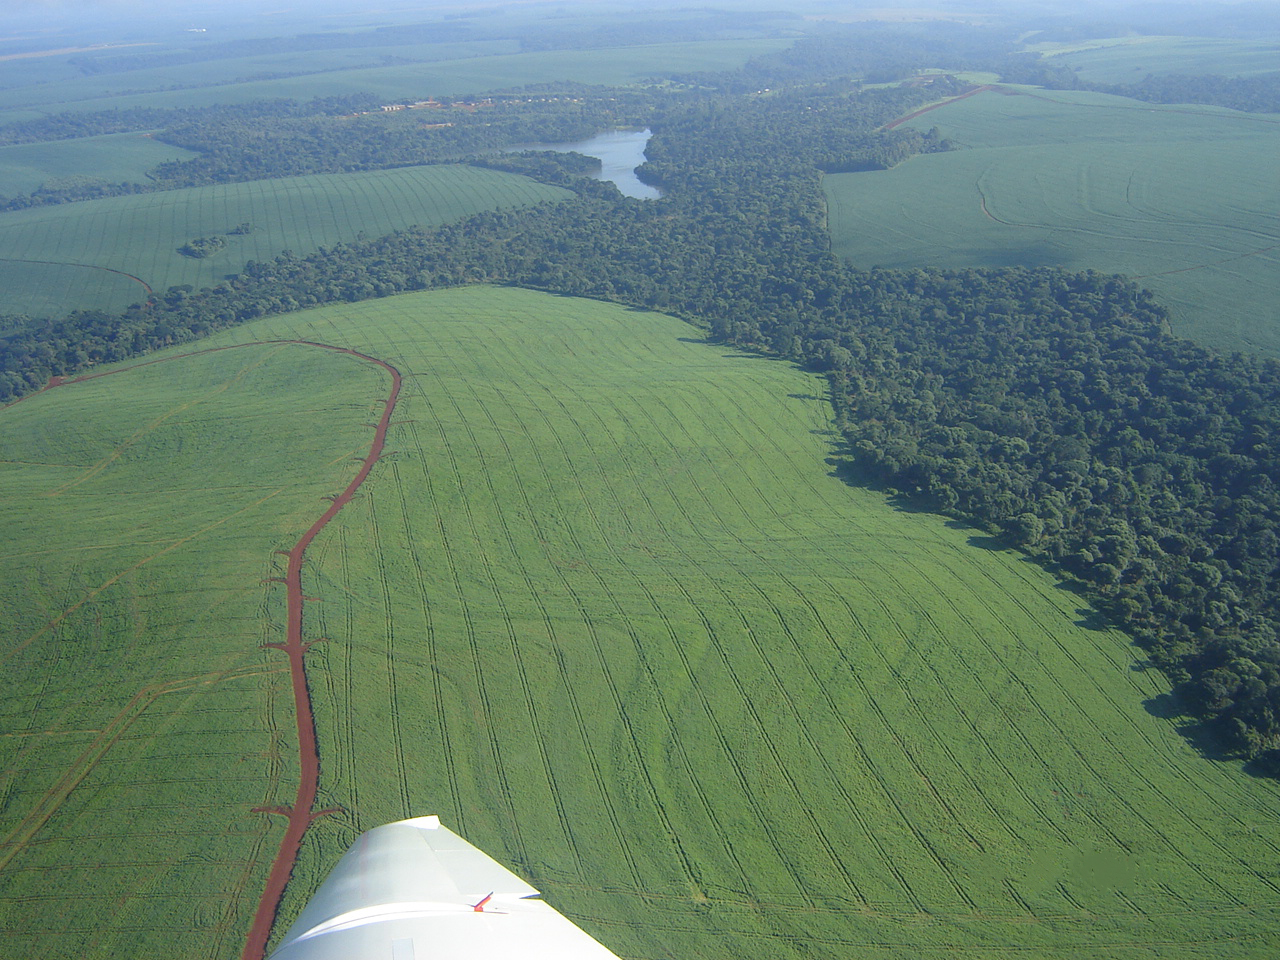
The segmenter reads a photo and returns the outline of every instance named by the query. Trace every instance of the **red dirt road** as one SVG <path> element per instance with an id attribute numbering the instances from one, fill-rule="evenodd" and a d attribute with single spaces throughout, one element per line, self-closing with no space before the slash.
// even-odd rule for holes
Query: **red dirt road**
<path id="1" fill-rule="evenodd" d="M 389 425 L 402 384 L 401 374 L 389 363 L 350 349 L 303 341 L 293 341 L 351 355 L 381 367 L 391 374 L 392 384 L 368 454 L 356 476 L 289 551 L 286 577 L 287 601 L 287 638 L 285 643 L 267 645 L 285 652 L 289 659 L 295 700 L 301 773 L 297 794 L 292 809 L 277 811 L 288 815 L 288 825 L 259 904 L 242 956 L 242 960 L 262 960 L 279 904 L 292 871 L 304 835 L 311 822 L 320 814 L 313 811 L 318 787 L 319 761 L 313 712 L 302 659 L 310 645 L 302 640 L 303 603 L 301 574 L 307 546 L 352 498 L 382 454 Z"/>
<path id="2" fill-rule="evenodd" d="M 304 597 L 302 590 L 302 570 L 307 548 L 328 523 L 343 509 L 366 479 L 383 452 L 388 428 L 402 385 L 402 376 L 390 363 L 348 348 L 304 340 L 269 340 L 219 347 L 139 363 L 117 370 L 83 375 L 71 379 L 55 378 L 43 389 L 47 390 L 125 372 L 144 366 L 226 350 L 269 345 L 300 345 L 342 353 L 379 366 L 390 374 L 392 383 L 368 453 L 354 478 L 288 552 L 288 565 L 284 581 L 287 593 L 287 622 L 285 642 L 265 645 L 283 651 L 288 658 L 295 703 L 301 777 L 292 807 L 262 810 L 287 816 L 287 828 L 273 863 L 242 953 L 242 960 L 262 960 L 283 892 L 290 877 L 306 830 L 316 818 L 327 812 L 313 810 L 318 791 L 319 759 L 314 718 L 303 658 L 311 644 L 302 640 Z"/>
<path id="3" fill-rule="evenodd" d="M 883 126 L 881 130 L 891 130 L 908 121 L 931 111 L 967 98 L 984 91 L 996 89 L 993 85 L 988 84 L 975 87 L 959 95 L 927 106 L 899 118 Z"/>

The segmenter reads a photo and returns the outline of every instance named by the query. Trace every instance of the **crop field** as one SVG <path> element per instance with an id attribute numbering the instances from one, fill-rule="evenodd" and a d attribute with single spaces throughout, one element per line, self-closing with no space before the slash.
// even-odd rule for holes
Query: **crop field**
<path id="1" fill-rule="evenodd" d="M 23 144 L 0 147 L 0 197 L 30 193 L 44 184 L 68 177 L 90 177 L 111 182 L 142 180 L 146 171 L 167 160 L 184 160 L 196 155 L 192 151 L 159 142 L 144 134 L 119 134 L 114 135 L 36 144 Z"/>
<path id="2" fill-rule="evenodd" d="M 1083 80 L 1101 83 L 1131 83 L 1140 81 L 1149 74 L 1159 75 L 1176 74 L 1244 76 L 1280 70 L 1280 44 L 1272 41 L 1187 37 L 1130 36 L 1073 43 L 1032 44 L 1029 48 L 1056 63 L 1064 64 L 1076 70 Z"/>
<path id="3" fill-rule="evenodd" d="M 356 238 L 362 231 L 374 237 L 416 224 L 432 226 L 479 211 L 569 197 L 568 191 L 540 184 L 524 177 L 459 165 L 433 165 L 381 171 L 300 177 L 186 189 L 37 208 L 0 214 L 0 277 L 8 281 L 0 289 L 0 313 L 59 316 L 76 307 L 118 310 L 146 298 L 148 286 L 159 293 L 174 285 L 211 286 L 230 274 L 241 271 L 247 261 L 268 259 L 288 248 L 299 254 Z M 224 245 L 201 259 L 184 255 L 178 250 L 194 238 L 222 236 Z M 230 234 L 242 223 L 252 224 L 247 235 Z"/>
<path id="4" fill-rule="evenodd" d="M 0 411 L 0 602 L 5 692 L 0 717 L 0 957 L 237 957 L 276 842 L 268 818 L 252 809 L 289 801 L 297 775 L 289 678 L 278 655 L 260 648 L 282 633 L 276 550 L 323 510 L 321 498 L 348 477 L 370 430 L 362 424 L 384 392 L 386 377 L 375 367 L 310 347 L 273 345 L 209 354 L 49 391 Z M 317 429 L 296 437 L 289 425 L 313 420 Z"/>
<path id="5" fill-rule="evenodd" d="M 916 157 L 888 171 L 832 175 L 824 178 L 834 250 L 859 266 L 909 267 L 936 265 L 956 268 L 1023 264 L 1127 274 L 1155 292 L 1171 312 L 1175 332 L 1217 348 L 1280 356 L 1280 181 L 1275 174 L 1275 158 L 1280 155 L 1280 118 L 1211 108 L 1156 106 L 1099 94 L 1044 92 L 1031 88 L 1001 88 L 951 103 L 908 122 L 921 130 L 936 126 L 963 149 Z"/>
<path id="6" fill-rule="evenodd" d="M 320 808 L 341 808 L 312 826 L 283 907 L 280 932 L 358 830 L 429 812 L 522 873 L 621 957 L 815 957 L 1254 958 L 1280 947 L 1280 789 L 1198 756 L 1164 714 L 1165 686 L 1125 641 L 1038 568 L 934 517 L 902 511 L 827 474 L 833 436 L 820 380 L 781 362 L 729 354 L 667 316 L 506 288 L 464 288 L 302 312 L 223 332 L 209 346 L 295 338 L 355 349 L 392 363 L 405 378 L 384 454 L 364 487 L 312 545 L 304 572 L 308 678 L 319 728 Z M 221 931 L 208 956 L 235 956 L 249 898 L 283 829 L 250 809 L 286 797 L 298 763 L 280 680 L 279 660 L 255 648 L 279 632 L 278 556 L 354 470 L 387 385 L 378 369 L 306 347 L 263 343 L 58 388 L 0 412 L 8 599 L 19 611 L 23 694 L 8 705 L 5 771 L 12 779 L 0 828 L 22 840 L 0 877 L 0 953 L 101 957 L 159 916 L 176 944 L 195 942 L 202 922 Z M 137 689 L 222 670 L 228 680 L 152 698 L 122 736 L 111 739 Z M 165 577 L 138 562 L 197 529 L 213 554 L 171 550 Z M 167 838 L 159 853 L 123 835 L 125 822 Z M 183 799 L 202 814 L 171 830 Z M 101 921 L 107 902 L 126 904 L 118 921 Z M 91 593 L 114 569 L 113 595 Z M 217 767 L 242 772 L 205 787 Z"/>
<path id="7" fill-rule="evenodd" d="M 180 88 L 223 87 L 275 79 L 300 80 L 306 76 L 387 66 L 388 61 L 432 62 L 519 52 L 515 41 L 482 40 L 469 42 L 337 48 L 223 58 L 89 75 L 57 58 L 42 59 L 38 64 L 20 61 L 0 62 L 0 98 L 5 103 L 30 103 L 48 107 L 60 103 L 98 100 L 123 94 L 152 93 Z"/>
<path id="8" fill-rule="evenodd" d="M 276 78 L 207 84 L 213 65 L 195 64 L 191 81 L 184 81 L 179 70 L 172 79 L 155 78 L 160 89 L 134 93 L 137 87 L 126 82 L 132 73 L 120 74 L 104 86 L 101 78 L 77 78 L 29 88 L 0 89 L 0 111 L 31 107 L 61 111 L 143 107 L 183 107 L 287 97 L 299 99 L 370 92 L 392 103 L 407 98 L 478 93 L 531 84 L 562 81 L 622 85 L 657 75 L 699 70 L 714 71 L 740 68 L 751 57 L 787 48 L 793 41 L 769 39 L 679 42 L 574 51 L 565 50 L 467 57 L 454 60 L 360 67 Z M 182 89 L 167 89 L 180 81 Z"/>
<path id="9" fill-rule="evenodd" d="M 305 567 L 307 668 L 320 736 L 321 808 L 341 808 L 311 827 L 277 930 L 281 931 L 357 831 L 407 815 L 432 813 L 520 872 L 621 957 L 790 957 L 1265 957 L 1280 947 L 1280 790 L 1196 754 L 1164 714 L 1165 683 L 1071 594 L 1016 554 L 979 547 L 970 531 L 904 511 L 826 474 L 832 432 L 820 381 L 781 362 L 725 354 L 670 317 L 505 288 L 466 288 L 301 312 L 228 331 L 206 345 L 261 344 L 174 360 L 51 390 L 0 412 L 0 583 L 9 687 L 0 746 L 0 955 L 103 957 L 165 943 L 164 955 L 237 956 L 252 904 L 283 828 L 252 808 L 285 802 L 298 775 L 283 659 L 258 648 L 283 632 L 278 578 L 285 550 L 354 472 L 388 382 L 376 366 L 277 339 L 310 339 L 383 357 L 405 376 L 384 456 L 359 494 L 313 544 Z"/>

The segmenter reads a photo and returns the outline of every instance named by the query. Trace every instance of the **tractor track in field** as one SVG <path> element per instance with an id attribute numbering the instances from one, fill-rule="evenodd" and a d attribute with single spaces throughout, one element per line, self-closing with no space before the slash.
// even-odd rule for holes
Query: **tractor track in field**
<path id="1" fill-rule="evenodd" d="M 112 273 L 134 281 L 141 285 L 146 291 L 148 297 L 154 296 L 154 290 L 146 281 L 135 275 L 119 270 L 98 265 L 78 263 L 69 261 L 57 261 L 15 258 L 0 258 L 0 262 L 76 267 L 85 269 L 102 271 Z"/>
<path id="2" fill-rule="evenodd" d="M 67 379 L 55 377 L 42 391 L 135 370 L 140 367 L 229 350 L 251 347 L 300 345 L 349 355 L 384 369 L 393 378 L 369 450 L 355 476 L 287 553 L 288 561 L 284 582 L 287 593 L 287 622 L 285 642 L 264 644 L 287 654 L 294 695 L 300 768 L 299 786 L 292 807 L 260 808 L 261 812 L 281 814 L 287 818 L 286 832 L 272 866 L 242 953 L 242 960 L 262 960 L 282 896 L 293 869 L 304 835 L 312 822 L 329 811 L 313 810 L 318 791 L 319 761 L 315 722 L 303 659 L 312 642 L 302 640 L 304 597 L 302 589 L 302 568 L 306 551 L 316 537 L 353 497 L 382 455 L 390 422 L 402 385 L 402 375 L 390 363 L 350 348 L 306 340 L 263 340 L 206 349 L 148 361 L 117 370 L 87 374 Z"/>

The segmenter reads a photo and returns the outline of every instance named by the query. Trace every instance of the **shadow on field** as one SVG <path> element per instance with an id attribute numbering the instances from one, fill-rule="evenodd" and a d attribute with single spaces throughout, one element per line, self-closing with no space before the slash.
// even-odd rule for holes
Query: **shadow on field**
<path id="1" fill-rule="evenodd" d="M 1003 248 L 975 248 L 968 251 L 969 260 L 974 266 L 983 268 L 1036 267 L 1047 267 L 1070 268 L 1071 257 L 1063 250 L 1043 241 Z M 1008 224 L 1008 226 L 1023 226 L 1019 224 Z"/>
<path id="2" fill-rule="evenodd" d="M 830 455 L 825 461 L 830 468 L 829 475 L 849 485 L 882 493 L 895 510 L 905 513 L 935 515 L 949 528 L 968 533 L 967 544 L 978 549 L 996 551 L 1018 550 L 1017 544 L 958 517 L 949 517 L 936 505 L 919 498 L 910 497 L 884 483 L 868 471 L 858 466 L 847 443 L 837 439 L 832 442 Z M 1230 749 L 1220 733 L 1209 724 L 1196 718 L 1193 706 L 1178 688 L 1141 701 L 1144 709 L 1152 716 L 1168 723 L 1181 738 L 1204 759 L 1219 762 L 1237 762 L 1241 757 Z M 1096 607 L 1084 584 L 1071 579 L 1062 568 L 1047 560 L 1020 553 L 1020 561 L 1038 566 L 1052 575 L 1057 589 L 1069 592 L 1080 602 L 1074 609 L 1076 626 L 1089 631 L 1123 631 L 1100 609 Z M 1127 668 L 1134 672 L 1159 671 L 1159 667 L 1142 647 L 1130 638 L 1130 648 L 1137 657 Z M 1250 776 L 1273 779 L 1280 774 L 1280 763 L 1249 760 L 1242 768 Z"/>
<path id="3" fill-rule="evenodd" d="M 1172 722 L 1175 729 L 1193 749 L 1205 759 L 1221 762 L 1229 762 L 1240 758 L 1224 744 L 1222 739 L 1210 725 L 1194 718 L 1191 707 L 1176 689 L 1147 699 L 1143 704 L 1148 713 L 1154 717 Z M 1256 763 L 1246 763 L 1243 767 L 1244 771 L 1253 776 L 1261 777 L 1266 775 Z"/>

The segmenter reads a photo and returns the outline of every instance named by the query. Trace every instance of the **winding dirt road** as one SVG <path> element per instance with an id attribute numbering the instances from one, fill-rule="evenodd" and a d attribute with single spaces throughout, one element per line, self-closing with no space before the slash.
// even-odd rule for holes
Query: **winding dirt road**
<path id="1" fill-rule="evenodd" d="M 313 811 L 318 787 L 319 761 L 314 720 L 303 660 L 310 643 L 302 640 L 303 603 L 301 574 L 307 548 L 317 535 L 352 498 L 382 454 L 390 421 L 402 384 L 401 374 L 387 362 L 353 350 L 307 341 L 278 341 L 301 343 L 350 355 L 384 368 L 392 376 L 392 388 L 386 400 L 369 452 L 356 476 L 289 551 L 285 581 L 287 593 L 287 637 L 285 643 L 266 645 L 284 651 L 289 659 L 295 701 L 301 774 L 295 802 L 291 808 L 272 810 L 288 816 L 288 825 L 259 904 L 241 960 L 260 960 L 264 957 L 267 943 L 280 901 L 296 860 L 304 834 L 313 820 L 329 811 Z"/>
<path id="2" fill-rule="evenodd" d="M 312 643 L 302 640 L 304 601 L 302 571 L 307 549 L 324 527 L 349 503 L 383 453 L 390 421 L 402 386 L 402 375 L 390 363 L 352 349 L 306 340 L 269 340 L 212 348 L 144 362 L 117 370 L 83 375 L 72 379 L 55 378 L 43 389 L 47 390 L 130 371 L 141 367 L 221 351 L 273 345 L 299 345 L 345 354 L 385 369 L 393 380 L 368 452 L 357 474 L 288 552 L 287 572 L 283 580 L 287 593 L 287 622 L 285 642 L 264 645 L 287 654 L 292 683 L 298 736 L 300 776 L 296 797 L 291 807 L 257 808 L 262 812 L 281 814 L 287 818 L 286 830 L 265 885 L 242 955 L 242 960 L 262 960 L 282 895 L 292 872 L 305 832 L 315 819 L 333 810 L 314 811 L 318 791 L 319 759 L 314 717 L 303 658 Z"/>

